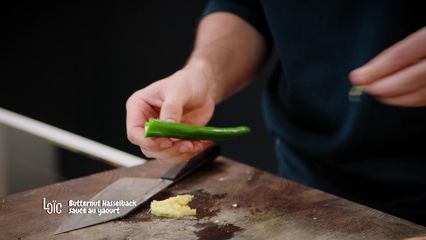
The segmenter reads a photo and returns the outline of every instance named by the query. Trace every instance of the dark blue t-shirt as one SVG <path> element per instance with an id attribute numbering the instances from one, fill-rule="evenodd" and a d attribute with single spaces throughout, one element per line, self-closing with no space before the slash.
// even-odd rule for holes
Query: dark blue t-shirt
<path id="1" fill-rule="evenodd" d="M 263 97 L 263 109 L 267 127 L 277 140 L 276 150 L 279 161 L 279 174 L 288 178 L 364 204 L 422 224 L 426 224 L 426 107 L 408 108 L 388 106 L 379 102 L 372 96 L 364 95 L 359 102 L 349 102 L 348 93 L 351 87 L 348 75 L 350 71 L 362 65 L 388 47 L 426 25 L 426 15 L 420 1 L 385 1 L 296 1 L 264 0 L 258 1 L 236 0 L 211 0 L 206 10 L 206 14 L 219 11 L 225 11 L 235 13 L 256 28 L 274 47 L 280 61 Z"/>

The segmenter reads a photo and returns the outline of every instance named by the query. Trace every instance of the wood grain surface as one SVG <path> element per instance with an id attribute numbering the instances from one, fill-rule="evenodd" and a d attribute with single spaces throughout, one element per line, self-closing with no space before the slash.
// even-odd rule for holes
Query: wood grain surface
<path id="1" fill-rule="evenodd" d="M 160 177 L 167 167 L 154 161 L 135 167 L 117 169 L 16 194 L 0 199 L 0 239 L 149 239 L 221 240 L 230 239 L 370 239 L 401 239 L 426 235 L 426 228 L 326 193 L 306 187 L 237 162 L 219 156 L 214 163 L 210 164 L 182 181 L 157 195 L 153 198 L 159 200 L 178 194 L 189 193 L 196 196 L 190 206 L 197 208 L 197 216 L 180 219 L 157 218 L 149 214 L 147 203 L 142 206 L 125 218 L 59 235 L 53 234 L 67 216 L 68 200 L 87 200 L 111 183 L 121 177 Z M 60 202 L 64 205 L 63 213 L 48 215 L 42 208 L 43 198 Z"/>

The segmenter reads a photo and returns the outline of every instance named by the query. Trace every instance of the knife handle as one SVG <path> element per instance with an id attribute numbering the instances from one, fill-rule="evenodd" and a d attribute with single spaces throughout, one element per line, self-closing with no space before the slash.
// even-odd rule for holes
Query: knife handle
<path id="1" fill-rule="evenodd" d="M 191 159 L 185 162 L 179 163 L 170 168 L 161 178 L 175 182 L 186 176 L 207 163 L 212 161 L 220 154 L 221 150 L 218 145 L 214 145 L 207 148 L 207 149 L 191 158 Z"/>

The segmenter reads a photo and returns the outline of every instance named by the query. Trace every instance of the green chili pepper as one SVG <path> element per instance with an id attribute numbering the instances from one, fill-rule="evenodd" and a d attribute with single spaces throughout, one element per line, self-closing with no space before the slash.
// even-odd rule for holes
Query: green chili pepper
<path id="1" fill-rule="evenodd" d="M 354 102 L 360 102 L 361 100 L 361 96 L 363 95 L 365 91 L 365 87 L 363 86 L 353 86 L 348 93 L 349 99 L 349 101 Z"/>
<path id="2" fill-rule="evenodd" d="M 159 120 L 155 119 L 149 119 L 145 124 L 145 137 L 168 137 L 181 139 L 198 140 L 225 140 L 235 138 L 248 133 L 252 130 L 245 126 L 241 126 L 229 128 L 223 128 L 204 126 L 187 125 L 185 124 Z"/>

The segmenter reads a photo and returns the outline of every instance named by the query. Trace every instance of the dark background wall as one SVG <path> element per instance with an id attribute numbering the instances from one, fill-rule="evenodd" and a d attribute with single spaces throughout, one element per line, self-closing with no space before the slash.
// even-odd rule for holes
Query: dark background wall
<path id="1" fill-rule="evenodd" d="M 183 65 L 191 50 L 196 26 L 206 1 L 163 1 L 145 0 L 129 5 L 123 2 L 103 3 L 99 5 L 92 3 L 74 1 L 70 3 L 60 3 L 41 5 L 34 3 L 30 5 L 14 4 L 2 8 L 1 18 L 2 32 L 0 86 L 0 106 L 48 123 L 133 154 L 140 155 L 139 149 L 127 141 L 125 131 L 125 101 L 135 91 L 174 72 Z M 224 148 L 224 155 L 273 172 L 275 171 L 275 158 L 273 152 L 273 140 L 267 135 L 262 119 L 260 105 L 260 94 L 267 74 L 263 74 L 249 87 L 217 107 L 216 113 L 210 125 L 229 126 L 244 124 L 252 127 L 254 133 L 241 139 L 220 143 Z"/>

